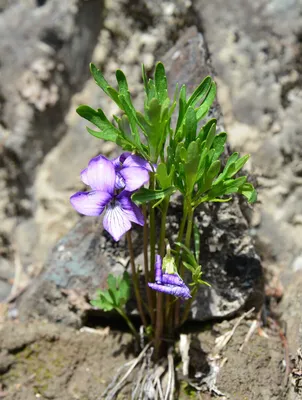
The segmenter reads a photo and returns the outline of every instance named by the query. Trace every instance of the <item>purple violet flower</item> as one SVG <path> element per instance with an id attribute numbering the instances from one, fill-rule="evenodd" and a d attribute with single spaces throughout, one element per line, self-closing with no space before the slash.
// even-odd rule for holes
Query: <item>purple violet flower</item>
<path id="1" fill-rule="evenodd" d="M 135 185 L 134 178 L 138 168 L 148 171 L 152 172 L 152 168 L 150 164 L 144 159 L 137 155 L 133 155 L 129 152 L 124 152 L 118 157 L 112 160 L 112 162 L 114 165 L 116 173 L 116 189 L 124 189 L 128 191 L 132 191 L 137 189 L 133 189 L 133 185 Z"/>
<path id="2" fill-rule="evenodd" d="M 191 297 L 190 290 L 185 284 L 181 278 L 176 274 L 170 274 L 162 272 L 162 260 L 160 256 L 156 254 L 155 271 L 155 283 L 148 283 L 149 287 L 160 292 L 161 292 L 183 298 L 183 299 L 187 299 Z"/>
<path id="3" fill-rule="evenodd" d="M 78 192 L 70 197 L 71 205 L 80 213 L 89 216 L 97 216 L 102 214 L 106 207 L 106 210 L 103 221 L 104 229 L 108 231 L 116 242 L 118 241 L 124 233 L 131 229 L 131 222 L 144 226 L 144 218 L 140 209 L 131 201 L 130 197 L 133 192 L 149 181 L 149 173 L 147 169 L 138 165 L 134 167 L 123 166 L 123 174 L 121 175 L 124 185 L 124 189 L 118 194 L 116 190 L 117 173 L 115 163 L 100 155 L 90 160 L 88 167 L 81 172 L 81 179 L 85 184 L 90 186 L 92 190 L 88 192 Z M 126 156 L 129 158 L 135 156 Z"/>

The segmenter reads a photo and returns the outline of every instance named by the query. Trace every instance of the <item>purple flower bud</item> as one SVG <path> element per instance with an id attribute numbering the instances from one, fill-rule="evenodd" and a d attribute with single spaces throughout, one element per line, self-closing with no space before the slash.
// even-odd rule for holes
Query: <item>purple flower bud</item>
<path id="1" fill-rule="evenodd" d="M 183 280 L 176 274 L 170 274 L 164 273 L 162 276 L 161 284 L 168 284 L 176 286 L 183 286 L 184 284 Z M 157 280 L 156 282 L 158 283 Z"/>
<path id="2" fill-rule="evenodd" d="M 180 286 L 164 285 L 153 283 L 148 283 L 148 286 L 153 289 L 157 291 L 172 295 L 186 299 L 189 299 L 191 296 L 189 288 L 186 286 Z"/>
<path id="3" fill-rule="evenodd" d="M 155 281 L 157 284 L 161 284 L 162 282 L 162 260 L 160 256 L 161 255 L 156 255 L 155 268 Z"/>
<path id="4" fill-rule="evenodd" d="M 185 284 L 181 278 L 176 274 L 170 274 L 162 272 L 162 260 L 160 255 L 156 255 L 155 266 L 155 283 L 148 283 L 149 287 L 157 291 L 183 298 L 183 299 L 187 299 L 191 297 L 190 290 Z"/>

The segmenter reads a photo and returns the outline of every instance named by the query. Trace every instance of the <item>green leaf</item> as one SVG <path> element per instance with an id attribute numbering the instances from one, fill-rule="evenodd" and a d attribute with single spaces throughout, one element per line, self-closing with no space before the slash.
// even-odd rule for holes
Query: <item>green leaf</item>
<path id="1" fill-rule="evenodd" d="M 185 179 L 187 183 L 187 189 L 189 195 L 192 192 L 198 172 L 198 167 L 200 159 L 200 145 L 199 141 L 194 141 L 189 144 L 187 151 L 187 156 L 186 161 L 184 165 Z"/>
<path id="2" fill-rule="evenodd" d="M 228 177 L 229 172 L 230 168 L 234 168 L 232 170 L 235 168 L 235 164 L 238 158 L 238 153 L 236 152 L 229 157 L 223 171 L 214 182 L 213 185 L 216 185 L 223 181 L 224 179 Z"/>
<path id="3" fill-rule="evenodd" d="M 194 109 L 193 107 L 189 107 L 186 114 L 184 125 L 184 130 L 185 146 L 187 147 L 191 142 L 195 140 L 196 136 L 197 124 L 196 114 Z"/>
<path id="4" fill-rule="evenodd" d="M 211 148 L 214 141 L 214 139 L 216 135 L 216 123 L 214 122 L 211 126 L 211 127 L 206 138 L 205 148 L 206 146 L 209 150 Z"/>
<path id="5" fill-rule="evenodd" d="M 92 305 L 101 309 L 105 311 L 111 311 L 115 306 L 114 302 L 108 291 L 109 290 L 98 290 L 97 293 L 97 299 L 91 301 L 91 303 Z"/>
<path id="6" fill-rule="evenodd" d="M 116 77 L 118 84 L 119 91 L 120 95 L 122 95 L 130 107 L 133 109 L 132 101 L 131 100 L 130 93 L 128 89 L 128 85 L 126 77 L 123 72 L 124 71 L 118 70 L 116 72 Z"/>
<path id="7" fill-rule="evenodd" d="M 158 100 L 159 99 L 154 98 L 150 101 L 147 114 L 152 125 L 158 125 L 160 121 L 161 110 L 161 106 Z"/>
<path id="8" fill-rule="evenodd" d="M 221 163 L 220 160 L 215 160 L 210 167 L 206 172 L 203 177 L 203 182 L 200 187 L 199 189 L 198 196 L 210 189 L 213 181 L 216 176 L 217 176 L 219 172 L 221 167 Z"/>
<path id="9" fill-rule="evenodd" d="M 198 266 L 198 262 L 197 262 L 193 253 L 189 248 L 182 243 L 180 242 L 175 242 L 175 245 L 180 247 L 184 250 L 185 254 L 186 257 L 189 262 L 192 266 L 194 268 L 196 268 Z"/>
<path id="10" fill-rule="evenodd" d="M 169 187 L 169 188 L 162 190 L 154 190 L 143 188 L 136 192 L 131 196 L 132 200 L 136 202 L 136 203 L 143 204 L 151 201 L 164 199 L 165 197 L 169 196 L 176 191 L 176 187 Z"/>
<path id="11" fill-rule="evenodd" d="M 184 85 L 182 85 L 179 96 L 179 111 L 177 123 L 175 131 L 178 136 L 178 132 L 181 126 L 185 115 L 186 109 L 186 86 Z"/>
<path id="12" fill-rule="evenodd" d="M 198 108 L 196 113 L 197 121 L 199 121 L 204 118 L 207 114 L 214 101 L 216 94 L 216 85 L 214 81 L 212 81 L 212 84 L 210 89 L 206 96 L 205 100 L 204 100 L 199 108 Z"/>
<path id="13" fill-rule="evenodd" d="M 168 174 L 166 164 L 162 163 L 159 163 L 156 169 L 156 178 L 158 181 L 162 189 L 166 189 L 172 186 L 173 177 L 174 175 L 175 167 L 173 164 L 171 168 L 170 174 Z"/>
<path id="14" fill-rule="evenodd" d="M 123 109 L 123 107 L 121 103 L 120 102 L 119 98 L 119 94 L 114 88 L 110 87 L 108 87 L 107 90 L 109 96 L 118 106 L 122 111 Z"/>
<path id="15" fill-rule="evenodd" d="M 164 104 L 165 102 L 168 98 L 167 84 L 167 80 L 164 65 L 160 62 L 159 61 L 156 65 L 155 70 L 155 76 L 154 74 L 156 93 L 157 91 L 157 97 L 159 101 L 160 104 Z"/>
<path id="16" fill-rule="evenodd" d="M 109 274 L 107 278 L 107 282 L 108 286 L 109 289 L 114 290 L 116 289 L 117 282 L 117 278 L 114 275 L 110 274 Z"/>
<path id="17" fill-rule="evenodd" d="M 130 124 L 128 116 L 125 114 L 120 118 L 117 117 L 118 126 L 121 132 L 123 132 L 125 136 L 131 139 L 131 142 L 133 142 L 132 133 Z"/>
<path id="18" fill-rule="evenodd" d="M 211 128 L 212 128 L 212 125 L 217 123 L 217 121 L 215 118 L 211 118 L 213 119 L 208 120 L 201 128 L 197 135 L 197 137 L 201 142 L 201 143 L 206 140 L 207 137 Z"/>
<path id="19" fill-rule="evenodd" d="M 152 126 L 146 119 L 144 115 L 139 112 L 136 112 L 136 116 L 138 120 L 143 132 L 145 136 L 149 136 L 148 135 L 152 128 Z"/>
<path id="20" fill-rule="evenodd" d="M 212 147 L 215 151 L 213 156 L 212 161 L 217 161 L 220 156 L 223 153 L 227 135 L 225 132 L 222 132 L 215 136 L 212 146 Z"/>
<path id="21" fill-rule="evenodd" d="M 136 144 L 140 143 L 140 140 L 138 134 L 137 123 L 137 119 L 136 112 L 134 108 L 131 103 L 129 103 L 124 95 L 120 94 L 119 97 L 119 99 L 123 107 L 123 108 L 129 119 L 130 124 L 133 135 L 136 139 Z"/>
<path id="22" fill-rule="evenodd" d="M 91 305 L 107 312 L 112 310 L 113 308 L 114 310 L 114 305 L 113 305 L 109 303 L 102 297 L 101 297 L 97 300 L 92 300 L 90 301 Z"/>
<path id="23" fill-rule="evenodd" d="M 99 69 L 92 63 L 90 65 L 90 70 L 93 77 L 98 86 L 110 97 L 111 97 L 108 91 L 108 87 L 110 87 L 109 83 L 108 83 Z"/>
<path id="24" fill-rule="evenodd" d="M 104 113 L 101 109 L 95 110 L 88 106 L 81 105 L 76 110 L 79 115 L 87 120 L 99 128 L 102 132 L 97 132 L 87 128 L 88 132 L 94 136 L 105 140 L 115 142 L 120 134 L 120 132 L 113 124 L 109 122 Z"/>
<path id="25" fill-rule="evenodd" d="M 257 201 L 257 193 L 255 189 L 251 183 L 245 183 L 240 187 L 238 192 L 245 196 L 247 199 L 249 203 L 253 203 Z"/>
<path id="26" fill-rule="evenodd" d="M 209 76 L 205 78 L 195 90 L 189 99 L 188 98 L 187 107 L 193 106 L 191 107 L 194 107 L 195 106 L 197 102 L 203 100 L 207 95 L 210 89 L 212 84 L 212 80 L 210 76 Z"/>
<path id="27" fill-rule="evenodd" d="M 233 176 L 242 169 L 242 168 L 246 163 L 250 157 L 249 153 L 236 161 L 234 166 L 234 170 L 233 170 L 231 175 L 228 175 L 228 177 L 232 177 Z"/>
<path id="28" fill-rule="evenodd" d="M 230 194 L 238 191 L 241 186 L 246 182 L 247 177 L 245 176 L 234 179 L 229 179 L 223 182 L 224 189 L 224 193 L 222 194 Z"/>
<path id="29" fill-rule="evenodd" d="M 182 261 L 183 265 L 190 271 L 191 271 L 193 274 L 195 270 L 193 266 L 190 264 L 184 261 Z"/>
<path id="30" fill-rule="evenodd" d="M 121 277 L 121 281 L 119 285 L 119 292 L 120 298 L 125 300 L 126 303 L 130 297 L 130 279 L 129 274 L 125 271 L 122 278 Z"/>

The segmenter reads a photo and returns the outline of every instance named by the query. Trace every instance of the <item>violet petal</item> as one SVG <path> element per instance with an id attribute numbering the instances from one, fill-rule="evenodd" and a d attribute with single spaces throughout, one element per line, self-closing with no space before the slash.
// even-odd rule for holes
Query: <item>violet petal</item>
<path id="1" fill-rule="evenodd" d="M 81 172 L 81 178 L 84 183 L 89 185 L 93 190 L 98 190 L 112 194 L 114 193 L 116 175 L 114 166 L 110 160 L 108 160 L 105 156 L 100 155 L 90 160 L 88 167 Z"/>
<path id="2" fill-rule="evenodd" d="M 146 169 L 138 167 L 128 167 L 126 168 L 122 168 L 120 172 L 119 173 L 124 180 L 125 182 L 125 190 L 130 192 L 134 191 L 138 189 L 142 186 L 149 181 L 149 173 Z M 129 157 L 128 157 L 126 161 L 127 161 Z"/>
<path id="3" fill-rule="evenodd" d="M 123 167 L 138 167 L 146 169 L 151 172 L 154 170 L 152 168 L 148 161 L 139 156 L 135 155 L 131 155 L 127 157 L 123 163 Z"/>
<path id="4" fill-rule="evenodd" d="M 109 193 L 100 191 L 92 191 L 88 192 L 78 192 L 71 196 L 70 199 L 71 205 L 80 213 L 89 216 L 96 216 L 100 215 L 103 211 L 105 207 L 112 197 Z"/>
<path id="5" fill-rule="evenodd" d="M 185 285 L 182 279 L 176 274 L 172 274 L 164 273 L 162 276 L 162 284 L 168 284 L 176 286 L 185 286 Z"/>
<path id="6" fill-rule="evenodd" d="M 87 171 L 88 173 L 88 168 L 84 168 L 86 169 L 82 170 L 80 175 L 82 182 L 88 186 L 90 186 L 88 180 Z"/>
<path id="7" fill-rule="evenodd" d="M 125 187 L 125 182 L 124 178 L 120 175 L 120 172 L 116 171 L 116 176 L 115 187 L 117 190 L 122 189 L 126 188 Z"/>
<path id="8" fill-rule="evenodd" d="M 129 218 L 127 214 L 123 210 L 119 202 L 115 201 L 114 204 L 109 204 L 106 211 L 103 221 L 104 229 L 109 232 L 115 241 L 118 241 L 127 231 L 131 229 L 131 223 Z"/>
<path id="9" fill-rule="evenodd" d="M 172 295 L 186 299 L 190 298 L 191 296 L 189 288 L 187 286 L 181 287 L 183 286 L 178 286 L 162 285 L 155 283 L 148 283 L 148 286 L 153 289 L 157 291 Z"/>
<path id="10" fill-rule="evenodd" d="M 143 226 L 145 222 L 143 213 L 142 212 L 138 206 L 130 199 L 131 193 L 126 191 L 122 191 L 116 198 L 117 204 L 118 202 L 120 206 L 127 217 L 130 221 L 142 226 Z"/>
<path id="11" fill-rule="evenodd" d="M 162 282 L 162 260 L 160 256 L 160 255 L 157 254 L 155 260 L 155 281 L 157 284 L 161 284 Z"/>
<path id="12" fill-rule="evenodd" d="M 122 167 L 123 162 L 127 159 L 126 158 L 130 156 L 132 154 L 129 152 L 125 152 L 123 153 L 119 156 L 111 160 L 111 161 L 113 164 L 115 168 Z"/>

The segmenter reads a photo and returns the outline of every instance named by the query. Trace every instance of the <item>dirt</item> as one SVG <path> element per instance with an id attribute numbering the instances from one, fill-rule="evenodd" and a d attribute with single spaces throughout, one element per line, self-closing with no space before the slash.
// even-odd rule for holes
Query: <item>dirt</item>
<path id="1" fill-rule="evenodd" d="M 134 357 L 131 336 L 127 333 L 117 333 L 105 328 L 99 328 L 92 333 L 79 331 L 59 325 L 36 321 L 29 324 L 24 324 L 17 322 L 7 322 L 0 331 L 0 364 L 2 397 L 8 400 L 32 400 L 36 398 L 59 400 L 101 400 L 103 391 L 115 374 L 118 367 Z M 230 400 L 276 400 L 282 398 L 284 373 L 283 360 L 284 356 L 280 336 L 275 332 L 266 330 L 270 338 L 261 337 L 256 332 L 242 351 L 238 352 L 250 327 L 251 321 L 244 321 L 238 328 L 223 352 L 220 361 L 226 357 L 226 362 L 218 373 L 217 388 Z M 191 375 L 202 371 L 207 363 L 206 359 L 213 351 L 216 338 L 228 331 L 234 326 L 235 320 L 203 326 L 202 333 L 192 333 L 192 348 L 190 353 L 193 366 L 190 371 Z M 180 393 L 174 398 L 184 399 L 198 398 L 183 381 L 179 386 Z M 122 399 L 130 399 L 128 384 L 117 398 Z M 209 392 L 201 394 L 203 400 L 212 396 Z M 177 368 L 180 377 L 181 362 Z"/>
<path id="2" fill-rule="evenodd" d="M 247 323 L 239 327 L 234 336 L 227 346 L 224 355 L 227 359 L 227 362 L 221 370 L 218 380 L 217 385 L 220 390 L 229 394 L 232 400 L 274 400 L 281 399 L 283 391 L 282 384 L 285 374 L 283 363 L 284 353 L 279 335 L 275 332 L 271 331 L 268 332 L 269 338 L 262 337 L 256 332 L 240 353 L 239 351 L 250 325 Z"/>
<path id="3" fill-rule="evenodd" d="M 98 334 L 77 331 L 60 325 L 56 325 L 43 322 L 34 322 L 29 324 L 11 323 L 6 324 L 1 330 L 0 335 L 1 352 L 0 357 L 0 370 L 4 372 L 0 380 L 2 387 L 2 396 L 7 400 L 32 400 L 36 398 L 45 399 L 72 400 L 70 399 L 91 400 L 102 399 L 101 394 L 114 375 L 118 366 L 126 362 L 130 356 L 131 346 L 131 334 L 112 332 L 108 335 L 108 330 L 97 330 Z"/>

